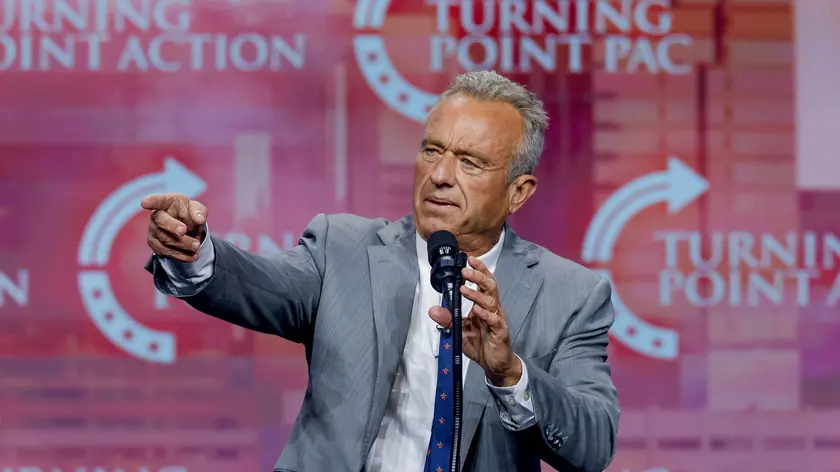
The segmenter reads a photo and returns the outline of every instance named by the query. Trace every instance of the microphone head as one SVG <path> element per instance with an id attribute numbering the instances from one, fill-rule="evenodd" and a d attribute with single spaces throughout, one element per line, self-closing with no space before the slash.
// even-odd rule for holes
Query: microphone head
<path id="1" fill-rule="evenodd" d="M 432 233 L 428 239 L 427 245 L 428 251 L 428 257 L 430 265 L 434 266 L 440 257 L 450 256 L 454 258 L 458 251 L 458 244 L 454 235 L 448 231 L 443 230 Z"/>
<path id="2" fill-rule="evenodd" d="M 440 293 L 443 293 L 443 284 L 447 279 L 454 283 L 454 278 L 456 274 L 456 256 L 459 252 L 457 240 L 451 232 L 441 230 L 431 234 L 427 242 L 427 249 L 429 262 L 432 268 L 431 273 L 431 283 L 434 289 Z"/>

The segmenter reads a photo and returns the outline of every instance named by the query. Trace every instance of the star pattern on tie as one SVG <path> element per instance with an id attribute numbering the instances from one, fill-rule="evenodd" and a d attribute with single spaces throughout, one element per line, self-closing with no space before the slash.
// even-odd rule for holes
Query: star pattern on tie
<path id="1" fill-rule="evenodd" d="M 451 401 L 447 401 L 452 394 L 454 388 L 453 375 L 447 375 L 451 372 L 453 360 L 451 353 L 452 332 L 448 329 L 438 330 L 440 337 L 437 360 L 438 368 L 434 413 L 428 450 L 424 472 L 441 472 L 448 470 L 452 448 L 452 431 L 453 405 Z M 442 306 L 446 309 L 446 302 L 442 301 Z"/>

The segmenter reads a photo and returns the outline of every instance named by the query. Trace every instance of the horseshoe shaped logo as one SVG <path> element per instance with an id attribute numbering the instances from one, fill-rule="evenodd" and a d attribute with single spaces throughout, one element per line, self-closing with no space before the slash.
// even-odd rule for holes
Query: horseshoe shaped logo
<path id="1" fill-rule="evenodd" d="M 676 213 L 707 191 L 709 187 L 708 182 L 677 158 L 672 156 L 668 161 L 667 170 L 644 175 L 624 185 L 611 195 L 591 220 L 583 241 L 582 260 L 586 263 L 598 262 L 607 263 L 612 259 L 615 242 L 623 228 L 636 214 L 658 203 L 666 203 L 670 214 Z M 669 360 L 677 357 L 679 339 L 676 331 L 651 325 L 631 311 L 619 297 L 609 269 L 595 270 L 610 282 L 612 287 L 612 300 L 615 312 L 615 320 L 610 331 L 618 341 L 637 352 L 650 357 Z"/>
<path id="2" fill-rule="evenodd" d="M 163 171 L 142 176 L 127 182 L 111 193 L 97 208 L 86 225 L 78 250 L 78 263 L 81 269 L 78 274 L 78 285 L 83 303 L 89 316 L 105 337 L 122 350 L 142 360 L 157 363 L 173 363 L 176 358 L 176 335 L 171 332 L 154 330 L 134 319 L 119 303 L 112 290 L 109 276 L 105 268 L 109 260 L 114 240 L 122 227 L 140 211 L 139 201 L 148 194 L 176 192 L 195 198 L 206 190 L 206 182 L 171 157 L 165 160 Z"/>
<path id="3" fill-rule="evenodd" d="M 390 61 L 381 32 L 391 0 L 359 0 L 356 4 L 353 21 L 354 29 L 368 31 L 356 35 L 353 41 L 354 51 L 358 65 L 367 83 L 382 101 L 394 111 L 412 120 L 422 123 L 437 100 L 437 95 L 418 88 L 405 79 Z"/>

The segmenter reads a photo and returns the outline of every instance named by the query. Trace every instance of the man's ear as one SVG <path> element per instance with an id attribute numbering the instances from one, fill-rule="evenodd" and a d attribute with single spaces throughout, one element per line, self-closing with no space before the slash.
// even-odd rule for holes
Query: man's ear
<path id="1" fill-rule="evenodd" d="M 524 174 L 515 178 L 509 185 L 509 214 L 512 214 L 519 210 L 524 204 L 534 193 L 537 187 L 537 178 L 532 175 Z"/>

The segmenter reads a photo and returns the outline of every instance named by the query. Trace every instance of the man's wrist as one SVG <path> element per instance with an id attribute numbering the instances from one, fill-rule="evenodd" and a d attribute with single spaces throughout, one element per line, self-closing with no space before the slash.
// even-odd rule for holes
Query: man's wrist
<path id="1" fill-rule="evenodd" d="M 510 367 L 502 372 L 495 373 L 487 372 L 486 376 L 488 380 L 493 386 L 500 387 L 511 387 L 518 384 L 522 376 L 522 363 L 518 356 L 512 354 L 512 360 L 508 364 Z"/>

